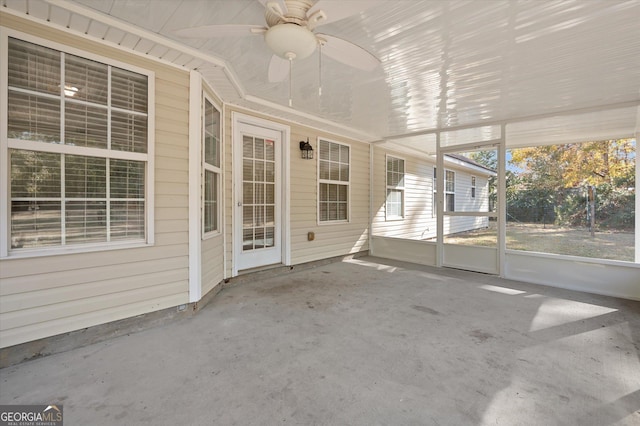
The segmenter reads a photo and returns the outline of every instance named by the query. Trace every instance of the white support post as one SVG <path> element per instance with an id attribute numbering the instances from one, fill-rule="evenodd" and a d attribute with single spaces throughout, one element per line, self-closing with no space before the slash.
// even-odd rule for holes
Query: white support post
<path id="1" fill-rule="evenodd" d="M 640 188 L 640 159 L 638 146 L 638 142 L 640 138 L 640 105 L 637 109 L 635 138 L 636 142 L 636 150 L 635 154 L 636 166 L 635 168 L 636 172 L 635 180 L 636 184 L 635 191 L 635 249 L 635 262 L 640 263 Z"/>
<path id="2" fill-rule="evenodd" d="M 442 153 L 440 143 L 441 143 L 440 132 L 436 133 L 436 151 L 437 155 L 436 166 L 436 200 L 433 201 L 436 202 L 437 230 L 437 234 L 436 267 L 442 267 L 444 262 L 444 178 L 445 174 L 444 169 L 444 154 Z"/>
<path id="3" fill-rule="evenodd" d="M 498 239 L 498 272 L 501 277 L 505 277 L 506 249 L 506 228 L 507 224 L 506 193 L 506 124 L 501 124 L 501 140 L 498 149 L 498 174 L 497 203 Z"/>
<path id="4" fill-rule="evenodd" d="M 189 119 L 189 169 L 188 173 L 189 181 L 189 295 L 189 303 L 198 302 L 202 296 L 201 273 L 201 211 L 200 207 L 201 197 L 201 171 L 202 167 L 201 154 L 201 140 L 202 128 L 201 124 L 202 108 L 202 82 L 201 75 L 196 71 L 190 71 L 190 80 Z"/>
<path id="5" fill-rule="evenodd" d="M 372 142 L 369 146 L 369 210 L 369 230 L 368 235 L 369 255 L 375 255 L 375 250 L 373 246 L 373 231 L 374 209 L 374 145 Z"/>

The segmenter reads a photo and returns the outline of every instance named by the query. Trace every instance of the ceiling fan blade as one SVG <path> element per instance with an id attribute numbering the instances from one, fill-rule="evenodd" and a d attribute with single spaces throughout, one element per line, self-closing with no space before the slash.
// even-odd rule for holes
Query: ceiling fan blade
<path id="1" fill-rule="evenodd" d="M 371 71 L 377 67 L 380 63 L 379 59 L 361 47 L 343 39 L 325 34 L 317 34 L 318 37 L 322 44 L 322 53 L 335 60 L 356 68 L 367 71 Z"/>
<path id="2" fill-rule="evenodd" d="M 271 10 L 275 13 L 280 15 L 283 16 L 288 12 L 288 8 L 285 0 L 259 0 L 259 1 L 265 8 L 269 8 Z M 274 3 L 278 6 L 272 7 L 269 7 L 267 3 Z M 278 7 L 279 7 L 280 11 L 277 11 Z"/>
<path id="3" fill-rule="evenodd" d="M 343 0 L 319 0 L 308 11 L 307 16 L 311 17 L 315 13 L 319 11 L 323 11 L 327 17 L 321 21 L 318 21 L 316 25 L 321 25 L 340 20 L 357 14 L 381 2 L 378 1 L 370 0 L 351 0 L 347 1 Z"/>
<path id="4" fill-rule="evenodd" d="M 289 61 L 278 56 L 274 54 L 271 59 L 269 64 L 268 73 L 268 81 L 272 83 L 282 82 L 286 79 L 289 74 L 290 70 L 290 65 Z"/>
<path id="5" fill-rule="evenodd" d="M 258 25 L 237 25 L 229 24 L 227 25 L 210 25 L 190 28 L 186 28 L 174 31 L 175 34 L 180 37 L 191 38 L 231 37 L 246 36 L 250 36 L 256 34 L 262 34 L 268 29 Z"/>

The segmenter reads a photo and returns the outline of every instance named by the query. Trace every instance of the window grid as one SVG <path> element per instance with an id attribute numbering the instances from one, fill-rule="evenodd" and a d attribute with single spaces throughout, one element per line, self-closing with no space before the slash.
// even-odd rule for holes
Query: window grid
<path id="1" fill-rule="evenodd" d="M 471 198 L 476 198 L 476 178 L 475 176 L 471 176 Z"/>
<path id="2" fill-rule="evenodd" d="M 455 211 L 455 172 L 446 169 L 445 178 L 445 211 L 451 212 Z"/>
<path id="3" fill-rule="evenodd" d="M 242 206 L 243 240 L 242 247 L 243 253 L 259 249 L 267 249 L 275 246 L 276 213 L 276 169 L 275 140 L 243 135 L 243 173 Z"/>
<path id="4" fill-rule="evenodd" d="M 350 176 L 350 147 L 347 145 L 320 139 L 319 143 L 318 170 L 319 168 L 318 191 L 318 218 L 319 222 L 347 222 L 349 219 L 349 198 Z"/>
<path id="5" fill-rule="evenodd" d="M 11 249 L 54 247 L 93 243 L 106 243 L 117 240 L 144 241 L 146 229 L 146 188 L 148 76 L 118 68 L 123 83 L 127 83 L 124 99 L 134 100 L 134 108 L 127 109 L 128 105 L 112 106 L 112 66 L 9 37 L 8 84 L 9 113 L 7 122 L 9 157 L 11 173 L 11 210 L 10 221 Z M 40 191 L 44 181 L 56 187 L 56 194 Z M 133 99 L 139 96 L 126 91 L 133 86 L 140 87 L 143 100 Z M 111 121 L 112 112 L 119 113 L 125 124 Z M 119 131 L 122 144 L 114 144 L 113 130 Z"/>
<path id="6" fill-rule="evenodd" d="M 386 206 L 385 211 L 387 220 L 400 219 L 404 218 L 404 190 L 405 168 L 404 159 L 396 158 L 397 157 L 387 156 L 386 163 Z"/>

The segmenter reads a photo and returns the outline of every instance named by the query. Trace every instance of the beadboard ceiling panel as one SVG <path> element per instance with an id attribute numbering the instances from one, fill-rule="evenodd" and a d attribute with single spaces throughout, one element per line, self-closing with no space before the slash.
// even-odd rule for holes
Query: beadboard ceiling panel
<path id="1" fill-rule="evenodd" d="M 640 1 L 518 1 L 500 0 L 470 1 L 372 0 L 369 8 L 319 27 L 318 31 L 351 41 L 375 55 L 382 63 L 372 71 L 363 71 L 323 56 L 321 67 L 318 53 L 293 62 L 290 94 L 288 79 L 279 83 L 268 82 L 267 74 L 271 53 L 260 34 L 241 37 L 198 38 L 179 37 L 176 30 L 214 24 L 246 24 L 265 25 L 264 7 L 259 0 L 56 0 L 3 0 L 4 9 L 30 16 L 37 19 L 48 19 L 54 24 L 189 68 L 198 68 L 226 102 L 368 141 L 405 138 L 403 145 L 430 130 L 500 122 L 566 111 L 612 106 L 633 106 L 640 102 Z M 287 106 L 291 95 L 292 107 Z"/>

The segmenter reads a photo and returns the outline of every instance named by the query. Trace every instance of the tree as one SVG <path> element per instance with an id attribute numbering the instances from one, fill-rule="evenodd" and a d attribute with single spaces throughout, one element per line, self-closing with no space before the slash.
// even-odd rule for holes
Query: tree
<path id="1" fill-rule="evenodd" d="M 524 173 L 531 181 L 548 188 L 573 188 L 585 185 L 598 185 L 606 183 L 629 184 L 634 182 L 636 140 L 632 139 L 611 140 L 524 148 L 512 150 L 511 164 L 525 170 Z"/>
<path id="2" fill-rule="evenodd" d="M 629 188 L 635 188 L 635 169 L 636 141 L 632 139 L 612 140 L 521 148 L 511 150 L 510 165 L 520 170 L 517 181 L 507 182 L 512 184 L 517 183 L 518 189 L 511 192 L 511 198 L 507 200 L 510 208 L 521 208 L 527 204 L 525 198 L 534 197 L 538 205 L 543 204 L 542 209 L 550 202 L 554 207 L 554 217 L 560 222 L 575 225 L 584 223 L 586 196 L 585 191 L 587 186 L 595 186 L 598 203 L 596 213 L 601 225 L 615 227 L 631 227 L 635 213 L 634 194 Z"/>

